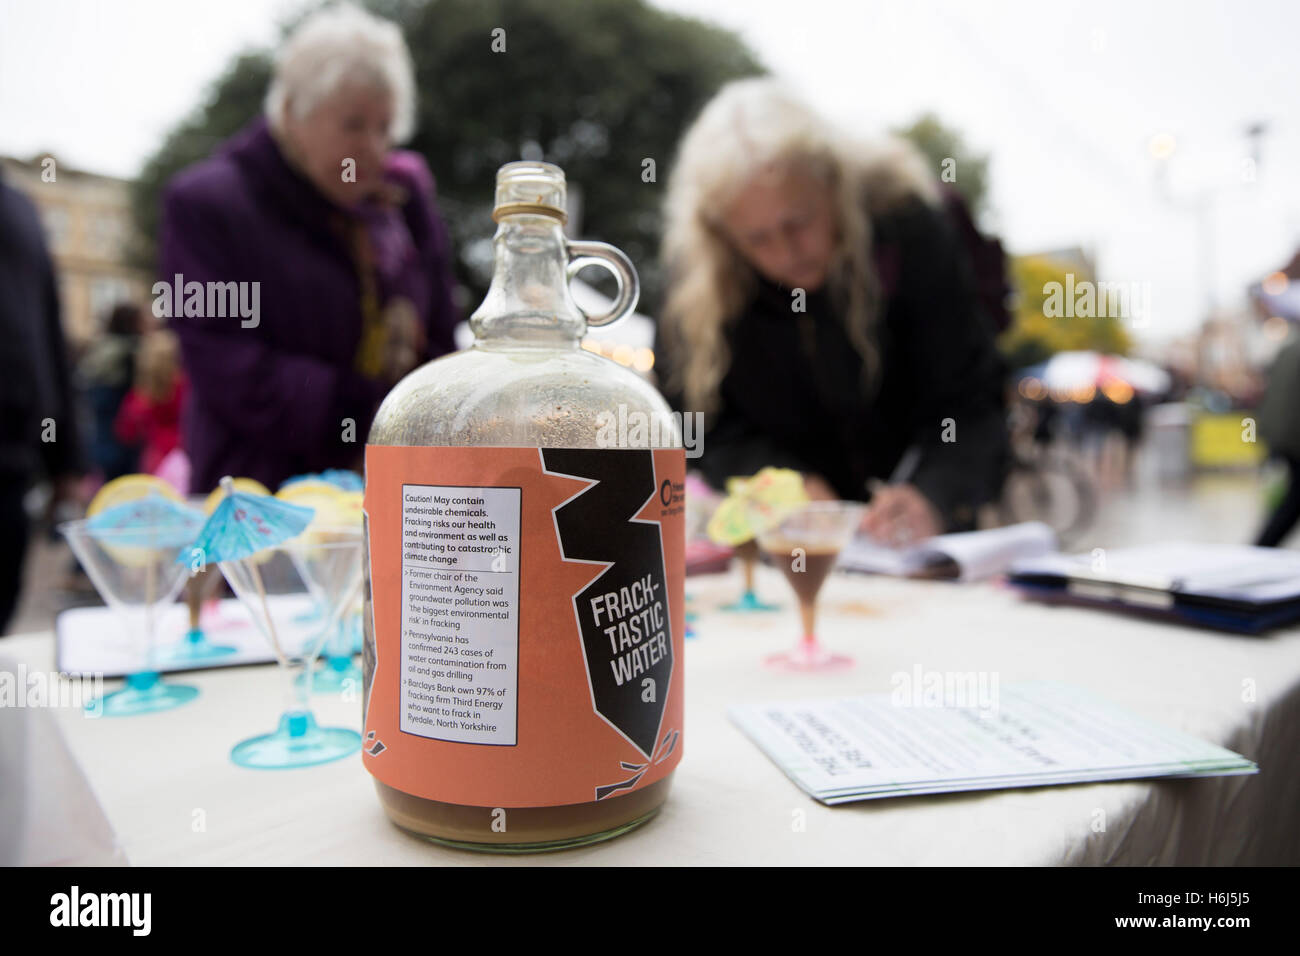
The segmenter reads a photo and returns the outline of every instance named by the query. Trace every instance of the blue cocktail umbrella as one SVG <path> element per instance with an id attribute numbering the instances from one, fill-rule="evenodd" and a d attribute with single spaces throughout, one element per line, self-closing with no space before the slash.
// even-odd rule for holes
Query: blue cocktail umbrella
<path id="1" fill-rule="evenodd" d="M 258 555 L 291 540 L 307 529 L 315 515 L 315 509 L 288 503 L 270 496 L 236 491 L 231 477 L 220 480 L 226 496 L 219 502 L 193 546 L 204 560 L 216 561 L 233 590 L 268 639 L 285 676 L 290 700 L 275 731 L 241 741 L 231 752 L 232 761 L 244 767 L 267 769 L 313 765 L 346 756 L 360 748 L 360 735 L 348 728 L 318 727 L 305 698 L 310 689 L 299 692 L 292 685 L 292 661 L 300 659 L 304 668 L 310 668 L 319 649 L 319 641 L 338 621 L 338 611 L 331 612 L 318 635 L 307 642 L 302 653 L 295 652 L 282 638 L 293 638 L 290 632 L 279 633 L 258 565 Z M 355 564 L 355 574 L 338 574 L 333 582 L 334 600 L 349 602 L 360 580 L 359 531 L 354 542 L 313 539 L 308 548 L 322 553 L 324 562 L 337 552 L 339 559 L 333 562 L 349 573 Z"/>
<path id="2" fill-rule="evenodd" d="M 107 509 L 87 520 L 86 529 L 91 536 L 110 539 L 119 547 L 181 547 L 193 540 L 203 524 L 203 513 L 183 503 L 174 501 L 154 491 L 142 497 Z"/>
<path id="3" fill-rule="evenodd" d="M 292 538 L 301 533 L 310 523 L 315 514 L 314 509 L 285 502 L 270 496 L 235 490 L 233 480 L 228 476 L 222 478 L 220 484 L 226 495 L 209 516 L 192 545 L 192 551 L 199 551 L 204 562 L 222 563 L 243 560 Z"/>
<path id="4" fill-rule="evenodd" d="M 184 548 L 204 522 L 202 513 L 154 491 L 139 498 L 108 508 L 85 520 L 59 526 L 102 598 L 115 612 L 133 639 L 144 634 L 144 660 L 126 676 L 127 686 L 97 699 L 91 712 L 118 715 L 158 712 L 185 703 L 198 695 L 196 688 L 161 681 L 156 664 L 155 629 L 157 612 L 174 598 L 184 581 L 184 569 L 172 561 L 172 554 Z"/>
<path id="5" fill-rule="evenodd" d="M 205 523 L 202 510 L 155 492 L 151 492 L 142 497 L 105 510 L 86 521 L 86 534 L 99 540 L 106 549 L 120 559 L 138 564 L 146 564 L 154 552 L 157 561 L 166 561 L 170 551 L 175 551 L 180 562 L 185 562 L 191 553 L 184 548 L 191 543 Z M 199 660 L 235 652 L 235 647 L 222 647 L 208 643 L 196 623 L 187 633 L 185 644 L 150 648 L 156 655 L 151 665 Z"/>
<path id="6" fill-rule="evenodd" d="M 281 490 L 292 485 L 305 481 L 319 481 L 327 483 L 346 491 L 364 491 L 364 483 L 362 477 L 354 472 L 344 469 L 327 469 L 319 473 L 307 473 L 291 477 L 283 482 L 280 486 Z"/>
<path id="7" fill-rule="evenodd" d="M 219 483 L 226 495 L 214 509 L 188 551 L 179 554 L 177 561 L 197 559 L 202 566 L 215 561 L 245 606 L 262 625 L 278 657 L 282 657 L 279 640 L 266 603 L 265 587 L 253 557 L 299 535 L 311 522 L 315 513 L 314 509 L 284 502 L 271 496 L 236 490 L 232 477 L 224 476 Z M 253 604 L 251 598 L 256 593 L 259 603 Z"/>

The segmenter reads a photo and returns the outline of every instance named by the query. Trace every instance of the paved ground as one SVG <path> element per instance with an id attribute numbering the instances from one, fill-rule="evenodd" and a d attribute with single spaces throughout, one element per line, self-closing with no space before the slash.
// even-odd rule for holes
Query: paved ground
<path id="1" fill-rule="evenodd" d="M 1250 544 L 1262 525 L 1265 514 L 1266 477 L 1255 471 L 1203 473 L 1183 482 L 1160 481 L 1147 468 L 1139 467 L 1132 483 L 1127 487 L 1102 494 L 1097 516 L 1089 529 L 1082 534 L 1071 550 L 1082 551 L 1097 547 L 1113 547 L 1171 540 Z M 1286 544 L 1300 548 L 1300 533 L 1295 533 Z"/>
<path id="2" fill-rule="evenodd" d="M 100 603 L 89 581 L 75 569 L 75 561 L 68 547 L 61 541 L 51 541 L 42 529 L 29 544 L 22 597 L 17 611 L 8 628 L 10 634 L 52 629 L 55 613 L 67 607 Z"/>

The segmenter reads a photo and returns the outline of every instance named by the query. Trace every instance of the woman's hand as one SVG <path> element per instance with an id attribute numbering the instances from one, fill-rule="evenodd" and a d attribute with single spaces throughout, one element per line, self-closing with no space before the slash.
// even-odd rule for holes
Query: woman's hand
<path id="1" fill-rule="evenodd" d="M 859 528 L 881 542 L 896 547 L 905 546 L 940 533 L 941 524 L 937 511 L 925 496 L 914 486 L 909 484 L 889 485 L 880 484 L 874 489 L 872 499 Z"/>

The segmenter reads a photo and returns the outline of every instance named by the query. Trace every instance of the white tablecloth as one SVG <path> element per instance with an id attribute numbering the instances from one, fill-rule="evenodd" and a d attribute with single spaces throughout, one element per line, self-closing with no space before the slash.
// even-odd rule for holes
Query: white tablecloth
<path id="1" fill-rule="evenodd" d="M 786 605 L 780 613 L 735 616 L 716 610 L 738 589 L 738 575 L 688 578 L 700 637 L 687 641 L 685 750 L 668 803 L 659 816 L 641 829 L 605 844 L 541 856 L 507 857 L 448 850 L 411 837 L 387 822 L 359 758 L 297 771 L 257 772 L 236 767 L 227 756 L 235 741 L 273 728 L 282 702 L 275 668 L 266 666 L 182 675 L 203 692 L 196 701 L 168 713 L 127 718 L 88 719 L 71 708 L 52 712 L 130 861 L 137 864 L 947 864 L 1300 864 L 1300 628 L 1261 638 L 1229 636 L 1088 610 L 1037 606 L 996 587 L 835 575 L 823 591 L 823 641 L 856 657 L 858 666 L 843 673 L 799 675 L 766 670 L 761 658 L 794 642 L 798 624 L 788 588 L 776 571 L 759 568 L 759 592 Z M 726 708 L 739 701 L 891 691 L 891 674 L 924 671 L 995 671 L 1001 684 L 1034 677 L 1076 681 L 1143 715 L 1242 753 L 1261 765 L 1259 775 L 1198 780 L 1114 783 L 881 800 L 829 808 L 808 798 L 727 720 Z M 52 636 L 46 633 L 4 639 L 0 652 L 34 667 L 52 667 Z M 316 695 L 320 723 L 359 726 L 360 701 Z"/>

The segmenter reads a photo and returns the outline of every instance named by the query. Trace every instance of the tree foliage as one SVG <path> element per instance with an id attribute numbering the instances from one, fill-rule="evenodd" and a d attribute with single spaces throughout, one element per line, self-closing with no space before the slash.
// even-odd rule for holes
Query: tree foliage
<path id="1" fill-rule="evenodd" d="M 1066 265 L 1043 256 L 1022 256 L 1011 259 L 1012 284 L 1016 293 L 1012 324 L 1001 338 L 1000 344 L 1009 366 L 1014 369 L 1038 363 L 1059 351 L 1092 350 L 1110 354 L 1127 354 L 1131 346 L 1131 340 L 1121 321 L 1115 316 L 1048 315 L 1052 310 L 1046 307 L 1049 283 L 1065 283 L 1067 273 L 1076 272 L 1076 280 L 1092 281 L 1092 275 L 1077 275 L 1077 267 Z"/>
<path id="2" fill-rule="evenodd" d="M 895 130 L 896 134 L 910 140 L 929 160 L 936 176 L 942 177 L 945 169 L 950 167 L 952 178 L 948 181 L 965 200 L 974 218 L 978 220 L 985 207 L 987 190 L 989 157 L 972 152 L 959 131 L 942 123 L 933 113 L 924 113 L 908 126 Z"/>
<path id="3" fill-rule="evenodd" d="M 491 208 L 495 173 L 500 164 L 522 158 L 540 158 L 561 165 L 582 196 L 583 237 L 613 242 L 629 254 L 642 274 L 646 306 L 653 309 L 659 293 L 657 254 L 661 202 L 676 143 L 692 117 L 724 82 L 763 70 L 739 38 L 722 29 L 662 11 L 639 0 L 373 0 L 366 6 L 401 25 L 413 58 L 417 89 L 417 130 L 408 147 L 423 153 L 439 183 L 439 200 L 460 257 L 457 272 L 476 294 L 485 286 L 482 240 L 492 235 Z M 160 188 L 173 173 L 204 156 L 259 112 L 270 74 L 270 54 L 256 50 L 239 56 L 214 84 L 206 100 L 170 134 L 145 167 L 135 191 L 135 218 L 143 236 L 156 237 Z M 646 160 L 654 160 L 654 181 L 645 182 Z"/>

